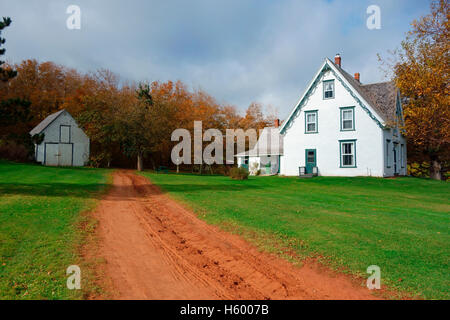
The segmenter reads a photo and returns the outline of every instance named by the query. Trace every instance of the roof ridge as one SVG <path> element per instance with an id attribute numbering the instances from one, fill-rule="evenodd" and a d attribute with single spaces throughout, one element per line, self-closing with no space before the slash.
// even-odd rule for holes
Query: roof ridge
<path id="1" fill-rule="evenodd" d="M 394 83 L 394 80 L 389 80 L 391 81 L 374 82 L 374 83 L 361 84 L 361 86 L 367 86 L 374 85 L 385 84 Z"/>
<path id="2" fill-rule="evenodd" d="M 65 109 L 62 109 L 58 111 L 51 114 L 46 117 L 37 125 L 30 131 L 30 134 L 33 135 L 41 133 L 44 130 L 56 119 L 60 116 L 59 115 L 66 111 Z"/>
<path id="3" fill-rule="evenodd" d="M 354 80 L 355 84 L 357 84 L 360 86 L 366 86 L 380 84 L 391 83 L 395 81 L 393 80 L 383 81 L 379 82 L 369 83 L 363 84 L 362 82 L 358 82 L 350 73 L 341 67 L 337 65 L 332 61 L 328 58 L 336 67 L 337 68 L 339 69 Z"/>

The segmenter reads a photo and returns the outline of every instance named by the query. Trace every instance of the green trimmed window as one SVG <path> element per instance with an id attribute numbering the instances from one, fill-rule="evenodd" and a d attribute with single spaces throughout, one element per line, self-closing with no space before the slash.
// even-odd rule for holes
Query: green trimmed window
<path id="1" fill-rule="evenodd" d="M 340 158 L 341 167 L 344 168 L 355 168 L 356 166 L 356 140 L 342 140 L 344 141 L 340 141 L 340 154 L 341 160 Z"/>
<path id="2" fill-rule="evenodd" d="M 341 131 L 354 131 L 355 129 L 355 118 L 354 107 L 345 107 L 340 109 L 341 117 Z"/>
<path id="3" fill-rule="evenodd" d="M 323 95 L 324 99 L 333 99 L 335 96 L 335 85 L 334 80 L 326 80 L 328 81 L 323 81 Z"/>
<path id="4" fill-rule="evenodd" d="M 316 111 L 305 111 L 305 133 L 317 133 L 318 131 L 318 112 Z"/>

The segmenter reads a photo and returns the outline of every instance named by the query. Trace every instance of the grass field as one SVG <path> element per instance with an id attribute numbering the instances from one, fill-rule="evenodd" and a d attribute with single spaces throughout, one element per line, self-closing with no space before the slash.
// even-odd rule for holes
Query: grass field
<path id="1" fill-rule="evenodd" d="M 45 167 L 34 165 L 16 164 L 0 161 L 0 299 L 82 299 L 83 291 L 66 289 L 67 276 L 65 272 L 68 265 L 80 264 L 79 246 L 84 239 L 86 231 L 78 227 L 84 219 L 80 213 L 92 207 L 95 203 L 95 199 L 106 186 L 108 178 L 107 171 L 94 169 L 58 168 Z"/>
<path id="2" fill-rule="evenodd" d="M 278 245 L 288 246 L 299 258 L 313 257 L 333 268 L 359 276 L 367 277 L 366 270 L 369 265 L 378 265 L 381 269 L 382 285 L 401 293 L 434 299 L 450 299 L 450 261 L 450 188 L 448 183 L 411 178 L 386 179 L 368 178 L 332 178 L 322 177 L 306 180 L 278 177 L 254 177 L 246 181 L 234 181 L 227 177 L 165 174 L 156 174 L 145 172 L 145 176 L 175 198 L 184 202 L 208 222 L 236 230 L 254 239 L 267 250 L 277 250 Z"/>

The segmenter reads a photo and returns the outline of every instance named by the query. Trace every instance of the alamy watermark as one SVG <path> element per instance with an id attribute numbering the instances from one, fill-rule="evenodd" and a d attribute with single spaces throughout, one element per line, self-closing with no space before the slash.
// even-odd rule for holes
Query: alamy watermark
<path id="1" fill-rule="evenodd" d="M 194 121 L 193 138 L 189 130 L 179 128 L 172 132 L 171 141 L 180 142 L 172 148 L 171 157 L 172 162 L 177 165 L 184 164 L 205 164 L 209 165 L 216 164 L 224 164 L 224 146 L 225 148 L 225 164 L 235 164 L 235 156 L 250 157 L 257 157 L 262 155 L 279 154 L 282 148 L 279 130 L 278 128 L 267 128 L 259 130 L 260 138 L 258 141 L 257 129 L 249 129 L 245 131 L 242 129 L 227 129 L 224 135 L 219 129 L 208 129 L 203 134 L 202 121 Z M 205 147 L 203 143 L 208 143 Z"/>
<path id="2" fill-rule="evenodd" d="M 366 282 L 368 290 L 372 290 L 377 289 L 377 290 L 381 289 L 381 270 L 379 266 L 375 265 L 372 265 L 367 268 L 367 273 L 372 275 L 368 276 L 367 283 Z"/>
<path id="3" fill-rule="evenodd" d="M 79 6 L 77 5 L 69 5 L 66 10 L 66 14 L 67 14 L 71 15 L 67 18 L 66 23 L 66 25 L 69 30 L 80 30 L 81 28 L 81 10 Z"/>
<path id="4" fill-rule="evenodd" d="M 71 290 L 80 290 L 81 288 L 81 270 L 79 266 L 75 265 L 72 265 L 67 268 L 66 273 L 69 276 L 66 283 L 68 289 Z"/>
<path id="5" fill-rule="evenodd" d="M 366 25 L 369 30 L 377 30 L 381 29 L 381 10 L 379 6 L 375 5 L 371 5 L 367 8 L 366 12 L 369 16 L 366 21 Z"/>

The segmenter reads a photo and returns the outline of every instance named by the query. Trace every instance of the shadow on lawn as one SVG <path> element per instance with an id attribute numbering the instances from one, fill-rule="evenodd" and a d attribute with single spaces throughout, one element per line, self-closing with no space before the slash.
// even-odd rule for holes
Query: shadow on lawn
<path id="1" fill-rule="evenodd" d="M 88 184 L 66 183 L 38 183 L 34 184 L 14 183 L 0 183 L 0 195 L 13 195 L 36 196 L 61 197 L 96 198 L 100 198 L 105 194 L 100 191 L 106 190 L 108 184 Z M 177 193 L 182 193 L 186 191 L 193 192 L 210 192 L 212 196 L 214 192 L 219 192 L 223 191 L 230 192 L 243 192 L 250 189 L 255 190 L 261 190 L 266 188 L 260 185 L 247 183 L 231 185 L 225 184 L 190 184 L 186 183 L 180 184 L 161 183 L 155 184 L 162 193 L 172 192 Z M 146 192 L 145 187 L 151 185 L 151 182 L 127 186 L 115 186 L 108 190 L 113 194 L 120 194 L 120 200 L 128 197 L 123 195 L 130 195 L 130 198 L 134 197 L 136 190 L 140 193 Z"/>
<path id="2" fill-rule="evenodd" d="M 220 192 L 224 191 L 229 192 L 244 192 L 247 190 L 264 190 L 270 187 L 267 187 L 255 184 L 237 184 L 233 185 L 221 184 L 189 184 L 185 183 L 181 184 L 159 183 L 155 184 L 163 193 L 172 192 L 177 193 L 181 193 L 187 191 L 190 193 L 197 192 L 202 192 L 206 191 L 211 192 L 212 197 L 214 192 Z"/>
<path id="3" fill-rule="evenodd" d="M 105 190 L 108 184 L 87 184 L 65 183 L 45 183 L 41 184 L 39 183 L 35 184 L 7 183 L 0 183 L 0 195 L 17 195 L 38 196 L 61 197 L 67 196 L 71 197 L 88 198 L 96 198 L 100 197 L 100 191 Z"/>

